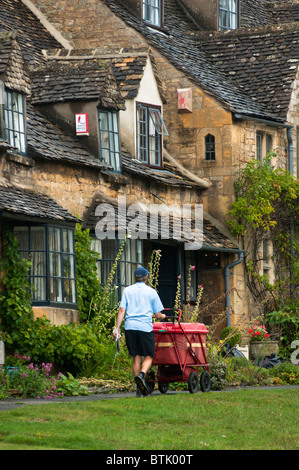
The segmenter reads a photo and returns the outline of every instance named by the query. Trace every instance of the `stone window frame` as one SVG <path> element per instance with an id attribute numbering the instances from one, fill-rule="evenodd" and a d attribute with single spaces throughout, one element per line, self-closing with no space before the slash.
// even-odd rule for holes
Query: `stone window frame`
<path id="1" fill-rule="evenodd" d="M 264 157 L 270 153 L 273 148 L 273 135 L 269 133 L 264 131 L 258 130 L 256 133 L 256 159 L 261 162 Z"/>
<path id="2" fill-rule="evenodd" d="M 216 159 L 216 140 L 214 135 L 209 133 L 205 136 L 204 140 L 205 144 L 205 161 L 215 161 Z"/>

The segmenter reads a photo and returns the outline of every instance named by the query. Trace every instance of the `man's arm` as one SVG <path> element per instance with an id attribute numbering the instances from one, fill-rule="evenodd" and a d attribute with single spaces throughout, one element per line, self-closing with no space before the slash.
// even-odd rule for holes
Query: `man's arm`
<path id="1" fill-rule="evenodd" d="M 166 314 L 160 313 L 162 312 L 158 312 L 155 314 L 156 318 L 162 320 L 160 319 L 164 319 L 166 318 Z"/>
<path id="2" fill-rule="evenodd" d="M 120 327 L 124 317 L 125 313 L 125 308 L 121 307 L 119 310 L 116 322 L 116 326 L 113 333 L 114 338 L 116 339 L 117 335 L 121 334 L 120 333 Z"/>

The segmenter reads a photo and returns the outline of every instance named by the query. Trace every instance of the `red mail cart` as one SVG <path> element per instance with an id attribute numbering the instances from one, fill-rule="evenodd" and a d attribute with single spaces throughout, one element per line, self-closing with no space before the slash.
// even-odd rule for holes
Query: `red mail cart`
<path id="1" fill-rule="evenodd" d="M 185 323 L 181 322 L 181 310 L 178 317 L 167 317 L 173 320 L 170 322 L 157 322 L 153 324 L 153 328 L 155 337 L 155 356 L 153 360 L 153 365 L 157 367 L 157 378 L 151 370 L 148 375 L 148 387 L 151 394 L 157 380 L 160 393 L 166 393 L 170 382 L 186 382 L 190 393 L 196 393 L 199 389 L 199 383 L 202 392 L 207 392 L 211 389 L 210 381 L 209 366 L 207 362 L 206 351 L 206 336 L 208 331 L 205 325 L 200 323 Z M 198 377 L 200 371 L 200 379 Z"/>

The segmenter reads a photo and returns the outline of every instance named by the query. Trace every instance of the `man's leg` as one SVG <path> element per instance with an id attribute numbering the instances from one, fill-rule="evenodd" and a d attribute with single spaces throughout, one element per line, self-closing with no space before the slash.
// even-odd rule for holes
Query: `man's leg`
<path id="1" fill-rule="evenodd" d="M 134 376 L 135 378 L 141 371 L 141 356 L 138 355 L 133 357 L 132 367 Z"/>
<path id="2" fill-rule="evenodd" d="M 145 376 L 149 370 L 150 369 L 152 365 L 153 359 L 151 356 L 147 356 L 143 358 L 145 359 L 144 360 L 141 368 L 141 372 L 144 372 Z"/>
<path id="3" fill-rule="evenodd" d="M 150 368 L 152 364 L 153 358 L 150 356 L 145 356 L 142 365 L 141 370 L 139 374 L 135 375 L 135 379 L 137 386 L 137 395 L 139 391 L 144 395 L 148 395 L 148 390 L 146 382 L 146 375 Z M 135 371 L 138 371 L 137 367 L 136 367 Z M 137 366 L 137 360 L 135 364 Z"/>

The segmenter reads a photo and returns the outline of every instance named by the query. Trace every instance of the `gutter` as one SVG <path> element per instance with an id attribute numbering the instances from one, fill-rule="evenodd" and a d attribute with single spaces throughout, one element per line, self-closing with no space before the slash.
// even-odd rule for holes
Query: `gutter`
<path id="1" fill-rule="evenodd" d="M 238 255 L 238 259 L 233 262 L 226 265 L 225 268 L 224 272 L 225 278 L 225 290 L 226 296 L 225 301 L 225 305 L 227 312 L 227 317 L 226 326 L 231 326 L 230 308 L 229 279 L 230 274 L 232 274 L 231 269 L 242 262 L 243 260 L 245 251 L 243 250 L 239 250 Z"/>

